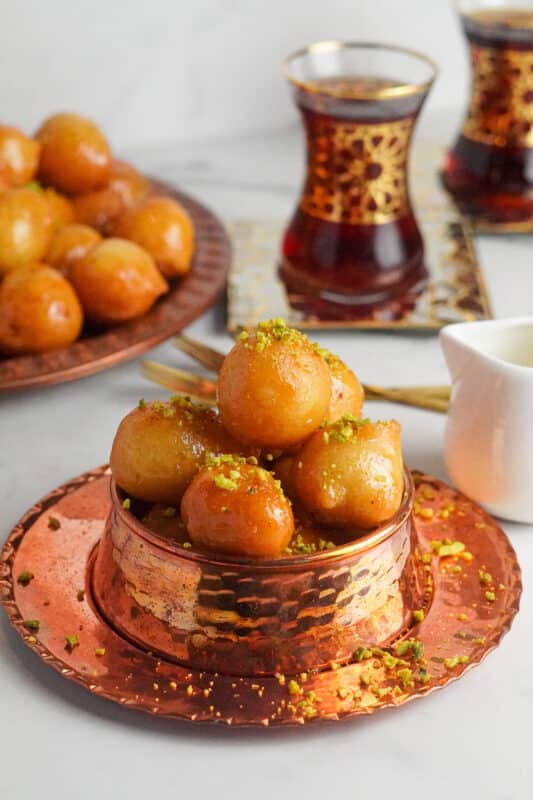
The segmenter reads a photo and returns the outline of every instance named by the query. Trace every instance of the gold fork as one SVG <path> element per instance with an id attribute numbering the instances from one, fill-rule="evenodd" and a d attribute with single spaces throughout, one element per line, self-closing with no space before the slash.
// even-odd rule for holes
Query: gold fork
<path id="1" fill-rule="evenodd" d="M 443 413 L 447 412 L 450 396 L 450 386 L 419 386 L 386 388 L 367 384 L 363 384 L 366 400 L 378 400 L 398 403 L 418 407 Z M 216 401 L 216 383 L 206 378 L 197 376 L 182 370 L 146 360 L 142 366 L 145 376 L 150 380 L 174 392 L 186 394 L 205 403 L 212 404 Z M 212 372 L 217 373 L 224 358 L 224 354 L 204 344 L 181 334 L 173 340 L 175 347 Z"/>

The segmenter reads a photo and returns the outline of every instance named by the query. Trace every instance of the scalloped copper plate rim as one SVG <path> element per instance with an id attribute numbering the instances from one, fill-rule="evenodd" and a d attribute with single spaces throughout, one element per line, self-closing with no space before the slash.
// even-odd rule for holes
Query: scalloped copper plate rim
<path id="1" fill-rule="evenodd" d="M 297 677 L 298 695 L 289 677 L 243 678 L 201 672 L 163 660 L 123 639 L 96 613 L 90 598 L 90 576 L 92 560 L 110 504 L 108 467 L 99 467 L 54 490 L 25 514 L 6 541 L 0 559 L 0 597 L 12 626 L 41 659 L 63 675 L 93 693 L 129 707 L 159 715 L 197 722 L 220 722 L 237 725 L 263 725 L 314 724 L 320 721 L 335 721 L 401 705 L 451 683 L 480 662 L 499 643 L 518 610 L 521 591 L 520 569 L 513 549 L 504 532 L 484 510 L 442 482 L 416 472 L 418 513 L 415 517 L 420 551 L 428 552 L 430 540 L 448 537 L 462 541 L 473 558 L 439 559 L 433 555 L 428 579 L 435 585 L 427 616 L 409 632 L 423 643 L 430 680 L 424 685 L 417 680 L 391 694 L 391 676 L 378 658 Z M 486 599 L 487 586 L 480 581 L 479 569 L 492 574 L 494 601 Z M 35 575 L 25 587 L 17 579 L 27 569 Z M 463 656 L 469 661 L 449 667 L 444 660 Z M 39 630 L 29 630 L 24 622 L 39 619 Z M 74 647 L 68 647 L 66 636 L 77 636 Z M 51 515 L 57 522 L 50 527 Z"/>
<path id="2" fill-rule="evenodd" d="M 231 260 L 231 244 L 224 226 L 214 214 L 194 198 L 175 189 L 168 184 L 153 179 L 153 184 L 157 191 L 173 197 L 185 207 L 191 216 L 195 227 L 196 243 L 191 271 L 171 288 L 170 292 L 159 301 L 142 317 L 95 335 L 83 337 L 67 348 L 36 355 L 0 358 L 0 392 L 60 383 L 91 375 L 138 356 L 181 330 L 196 319 L 216 301 L 225 287 Z"/>

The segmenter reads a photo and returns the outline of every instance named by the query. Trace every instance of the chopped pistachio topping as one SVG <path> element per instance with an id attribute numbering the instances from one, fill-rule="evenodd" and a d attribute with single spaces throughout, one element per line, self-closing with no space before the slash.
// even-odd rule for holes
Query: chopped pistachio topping
<path id="1" fill-rule="evenodd" d="M 146 407 L 146 403 L 144 399 L 145 398 L 141 398 L 138 403 L 138 408 L 142 410 Z"/>
<path id="2" fill-rule="evenodd" d="M 397 671 L 397 676 L 400 680 L 403 688 L 406 688 L 413 685 L 413 671 L 409 668 L 404 668 Z"/>
<path id="3" fill-rule="evenodd" d="M 171 518 L 175 517 L 177 513 L 177 509 L 174 507 L 170 506 L 165 508 L 163 512 L 163 516 L 166 518 Z"/>
<path id="4" fill-rule="evenodd" d="M 307 543 L 301 533 L 296 532 L 289 545 L 285 550 L 287 554 L 292 555 L 301 553 L 308 554 L 333 549 L 337 546 L 332 542 L 320 538 L 317 543 L 313 541 Z"/>
<path id="5" fill-rule="evenodd" d="M 49 516 L 48 521 L 48 527 L 52 530 L 57 530 L 61 527 L 61 523 L 59 519 L 55 517 L 51 516 Z"/>
<path id="6" fill-rule="evenodd" d="M 425 617 L 425 612 L 421 609 L 419 610 L 414 610 L 413 613 L 413 619 L 417 622 L 419 623 L 423 621 Z"/>
<path id="7" fill-rule="evenodd" d="M 236 467 L 244 463 L 247 463 L 247 459 L 237 454 L 227 454 L 215 455 L 208 452 L 205 456 L 205 466 L 209 468 L 214 467 L 219 467 L 225 465 L 235 466 Z"/>
<path id="8" fill-rule="evenodd" d="M 485 571 L 481 569 L 480 571 L 479 569 L 479 574 L 480 582 L 483 584 L 487 584 L 487 585 L 492 583 L 492 577 L 490 573 Z"/>
<path id="9" fill-rule="evenodd" d="M 103 657 L 105 655 L 106 651 L 106 650 L 104 647 L 100 647 L 95 649 L 95 655 L 99 657 Z"/>
<path id="10" fill-rule="evenodd" d="M 280 317 L 271 320 L 260 322 L 257 326 L 255 332 L 244 331 L 239 335 L 238 341 L 242 343 L 246 349 L 250 349 L 254 348 L 257 352 L 262 352 L 275 342 L 280 341 L 289 344 L 302 344 L 310 346 L 310 342 L 306 336 L 298 330 L 288 327 L 284 320 Z"/>
<path id="11" fill-rule="evenodd" d="M 354 657 L 357 662 L 369 659 L 372 655 L 372 651 L 364 647 L 359 647 L 356 652 L 355 650 Z"/>
<path id="12" fill-rule="evenodd" d="M 351 440 L 358 429 L 370 423 L 370 418 L 359 419 L 351 414 L 345 414 L 325 431 L 323 435 L 326 443 L 333 441 L 340 443 L 345 443 Z M 325 435 L 327 433 L 327 439 Z"/>
<path id="13" fill-rule="evenodd" d="M 411 648 L 411 641 L 402 641 L 397 643 L 395 647 L 395 654 L 400 657 L 408 653 Z"/>
<path id="14" fill-rule="evenodd" d="M 188 696 L 192 696 L 194 692 L 193 686 L 189 684 L 187 687 L 186 692 L 186 693 Z"/>
<path id="15" fill-rule="evenodd" d="M 441 544 L 438 550 L 438 554 L 439 558 L 443 558 L 458 555 L 464 551 L 465 547 L 464 543 L 457 541 Z"/>
<path id="16" fill-rule="evenodd" d="M 69 634 L 65 636 L 66 644 L 66 649 L 71 652 L 75 647 L 79 646 L 79 640 L 76 634 Z"/>
<path id="17" fill-rule="evenodd" d="M 444 660 L 444 664 L 447 669 L 454 669 L 459 663 L 459 659 L 458 655 L 453 657 L 449 657 Z"/>
<path id="18" fill-rule="evenodd" d="M 494 592 L 492 591 L 486 591 L 485 594 L 485 598 L 490 602 L 494 602 L 496 598 L 496 596 Z"/>
<path id="19" fill-rule="evenodd" d="M 424 654 L 424 647 L 423 642 L 416 640 L 412 642 L 412 654 L 414 659 L 418 661 L 422 659 Z"/>
<path id="20" fill-rule="evenodd" d="M 217 488 L 228 491 L 235 491 L 238 489 L 238 485 L 237 481 L 227 477 L 222 474 L 215 475 L 213 480 Z"/>
<path id="21" fill-rule="evenodd" d="M 389 653 L 383 653 L 382 660 L 384 665 L 386 669 L 391 670 L 395 668 L 399 664 L 399 660 Z"/>
<path id="22" fill-rule="evenodd" d="M 28 630 L 38 632 L 40 628 L 40 620 L 36 619 L 28 619 L 23 622 L 23 626 Z"/>
<path id="23" fill-rule="evenodd" d="M 18 575 L 17 581 L 20 585 L 25 587 L 29 585 L 29 583 L 33 580 L 34 576 L 30 571 L 24 570 Z"/>
<path id="24" fill-rule="evenodd" d="M 125 498 L 122 503 L 122 505 L 123 509 L 128 510 L 130 510 L 131 506 L 131 502 L 130 498 Z"/>
<path id="25" fill-rule="evenodd" d="M 292 696 L 302 694 L 303 691 L 298 682 L 293 679 L 291 679 L 288 684 L 288 690 L 289 694 L 294 695 Z"/>

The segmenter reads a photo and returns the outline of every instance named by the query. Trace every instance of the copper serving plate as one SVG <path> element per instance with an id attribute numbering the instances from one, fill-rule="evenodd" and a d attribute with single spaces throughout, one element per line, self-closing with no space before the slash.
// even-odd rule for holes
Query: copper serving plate
<path id="1" fill-rule="evenodd" d="M 0 596 L 12 625 L 30 648 L 47 664 L 95 694 L 132 708 L 189 721 L 268 726 L 335 721 L 403 704 L 447 685 L 477 664 L 496 647 L 517 613 L 521 590 L 520 568 L 506 535 L 486 512 L 444 483 L 429 476 L 413 472 L 416 490 L 412 522 L 413 550 L 422 580 L 423 599 L 414 597 L 415 609 L 394 639 L 381 647 L 361 647 L 342 663 L 333 661 L 301 672 L 245 675 L 223 674 L 209 666 L 190 666 L 133 642 L 133 630 L 119 632 L 95 602 L 94 571 L 107 521 L 114 528 L 109 470 L 103 466 L 56 489 L 27 512 L 6 541 L 0 560 Z M 435 547 L 435 541 L 449 539 L 463 543 L 461 552 L 449 554 Z M 313 556 L 308 564 L 299 556 L 301 569 L 310 571 Z M 131 604 L 131 618 L 140 616 L 135 602 Z M 337 565 L 342 568 L 345 553 L 339 551 Z M 175 595 L 189 596 L 184 586 Z M 208 559 L 212 572 L 218 558 Z M 128 519 L 119 511 L 120 522 Z"/>
<path id="2" fill-rule="evenodd" d="M 231 245 L 223 225 L 214 214 L 191 196 L 184 194 L 161 182 L 152 181 L 158 193 L 173 197 L 185 207 L 193 220 L 196 238 L 195 249 L 191 271 L 182 279 L 172 285 L 170 292 L 160 299 L 146 315 L 132 321 L 93 335 L 84 333 L 80 339 L 67 348 L 36 355 L 0 358 L 0 391 L 34 387 L 70 381 L 102 371 L 141 354 L 182 329 L 198 317 L 215 302 L 225 286 L 231 259 Z"/>

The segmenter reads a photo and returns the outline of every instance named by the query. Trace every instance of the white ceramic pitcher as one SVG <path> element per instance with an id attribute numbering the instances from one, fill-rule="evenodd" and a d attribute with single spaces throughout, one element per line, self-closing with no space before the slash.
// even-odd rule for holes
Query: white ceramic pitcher
<path id="1" fill-rule="evenodd" d="M 533 317 L 454 324 L 441 330 L 441 345 L 452 377 L 452 393 L 445 435 L 445 459 L 450 476 L 457 487 L 493 514 L 519 522 L 533 522 Z"/>

